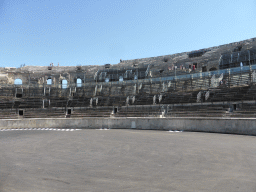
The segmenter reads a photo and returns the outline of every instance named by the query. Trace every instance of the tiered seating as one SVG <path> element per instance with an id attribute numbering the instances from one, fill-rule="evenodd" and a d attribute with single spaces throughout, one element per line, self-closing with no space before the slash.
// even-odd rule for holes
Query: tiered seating
<path id="1" fill-rule="evenodd" d="M 80 97 L 72 97 L 74 98 L 70 98 L 67 102 L 67 107 L 88 107 L 90 104 L 90 98 Z"/>
<path id="2" fill-rule="evenodd" d="M 110 94 L 111 96 L 115 96 L 122 95 L 122 86 L 117 86 L 119 85 L 116 86 L 111 88 Z"/>
<path id="3" fill-rule="evenodd" d="M 68 98 L 62 97 L 50 97 L 49 99 L 45 101 L 45 108 L 50 107 L 66 107 L 68 102 Z M 50 105 L 48 104 L 50 103 Z M 49 101 L 50 99 L 50 102 Z"/>
<path id="4" fill-rule="evenodd" d="M 161 109 L 160 107 L 154 106 L 139 106 L 133 107 L 133 106 L 131 107 L 123 107 L 119 108 L 117 114 L 116 112 L 115 117 L 158 117 L 162 114 Z"/>
<path id="5" fill-rule="evenodd" d="M 247 73 L 242 74 L 240 73 L 241 74 L 236 74 L 231 76 L 230 81 L 230 87 L 235 86 L 247 86 L 249 83 L 249 74 Z"/>
<path id="6" fill-rule="evenodd" d="M 252 117 L 255 118 L 256 116 L 256 103 L 244 103 L 237 106 L 236 104 L 236 109 L 234 109 L 232 114 L 229 116 L 234 117 L 243 117 L 248 118 Z"/>
<path id="7" fill-rule="evenodd" d="M 176 92 L 169 94 L 164 94 L 163 97 L 162 101 L 159 103 L 164 104 L 170 104 L 187 103 L 196 103 L 197 95 L 198 92 L 188 92 L 182 93 L 184 92 L 174 93 Z"/>
<path id="8" fill-rule="evenodd" d="M 16 99 L 15 100 L 14 104 L 15 108 L 41 108 L 43 103 L 42 104 L 42 99 L 40 98 L 32 98 L 34 97 L 30 98 L 32 97 L 28 98 Z"/>
<path id="9" fill-rule="evenodd" d="M 151 86 L 151 94 L 157 94 L 161 92 L 162 91 L 162 87 L 160 83 L 152 83 Z"/>
<path id="10" fill-rule="evenodd" d="M 18 118 L 18 114 L 16 112 L 18 111 L 14 110 L 0 110 L 0 119 L 17 119 Z"/>
<path id="11" fill-rule="evenodd" d="M 135 95 L 136 93 L 136 91 L 137 87 L 136 90 L 134 85 L 127 85 L 124 90 L 124 92 L 123 90 L 124 95 L 130 96 L 128 95 Z"/>
<path id="12" fill-rule="evenodd" d="M 256 98 L 256 87 L 253 83 L 248 89 L 246 94 L 244 94 L 244 97 L 243 95 L 242 100 L 255 100 Z"/>
<path id="13" fill-rule="evenodd" d="M 11 100 L 5 99 L 1 99 L 0 102 L 0 109 L 6 109 L 14 107 L 13 106 L 13 101 Z"/>
<path id="14" fill-rule="evenodd" d="M 97 106 L 108 106 L 109 102 L 108 104 L 109 101 L 107 97 L 98 97 L 98 102 Z"/>
<path id="15" fill-rule="evenodd" d="M 191 105 L 184 106 L 180 105 L 180 106 L 169 107 L 166 116 L 169 117 L 223 117 L 229 114 L 229 106 L 227 105 Z"/>
<path id="16" fill-rule="evenodd" d="M 130 100 L 130 103 L 132 105 L 152 105 L 153 103 L 153 99 L 154 95 L 137 95 L 136 97 L 135 95 L 135 100 L 133 104 L 132 104 Z"/>
<path id="17" fill-rule="evenodd" d="M 122 96 L 118 97 L 109 97 L 108 101 L 106 102 L 108 102 L 107 106 L 125 106 L 126 104 L 126 97 L 125 96 Z"/>
<path id="18" fill-rule="evenodd" d="M 219 102 L 229 102 L 230 104 L 254 100 L 256 96 L 256 85 L 251 81 L 251 77 L 248 66 L 245 72 L 239 68 L 224 72 L 212 72 L 203 74 L 196 70 L 192 71 L 176 69 L 176 72 L 165 68 L 161 73 L 156 65 L 155 70 L 163 77 L 169 74 L 176 75 L 177 78 L 159 78 L 134 81 L 128 81 L 127 78 L 122 82 L 100 82 L 84 83 L 82 87 L 70 87 L 66 89 L 59 87 L 30 87 L 24 86 L 25 88 L 18 87 L 12 88 L 8 87 L 0 89 L 0 109 L 15 109 L 11 116 L 8 112 L 2 111 L 2 118 L 9 117 L 22 117 L 26 118 L 45 117 L 101 117 L 110 116 L 113 107 L 120 110 L 115 114 L 120 117 L 129 116 L 156 116 L 161 114 L 160 106 L 165 107 L 168 105 L 176 105 L 167 114 L 171 116 L 229 116 L 243 116 L 250 115 L 254 116 L 254 107 L 248 108 L 244 107 L 227 114 L 227 106 L 223 105 L 219 106 L 213 105 Z M 24 111 L 24 115 L 17 114 L 19 109 Z M 71 114 L 66 115 L 66 110 L 73 110 Z M 188 75 L 181 78 L 178 75 L 193 74 L 193 76 Z M 209 98 L 205 99 L 205 93 L 209 94 Z M 212 104 L 204 105 L 207 101 Z M 20 93 L 18 97 L 16 93 Z M 192 104 L 187 106 L 184 104 Z M 150 108 L 149 105 L 154 107 Z"/>
<path id="19" fill-rule="evenodd" d="M 143 84 L 142 90 L 140 90 L 141 95 L 142 94 L 146 94 L 145 95 L 151 94 L 151 85 L 149 84 Z"/>
<path id="20" fill-rule="evenodd" d="M 30 109 L 26 109 L 23 113 L 23 117 L 26 118 L 65 118 L 66 116 L 66 112 L 65 110 L 57 109 L 50 109 L 52 110 L 44 109 L 34 109 L 36 110 Z"/>
<path id="21" fill-rule="evenodd" d="M 71 116 L 69 117 L 73 118 L 77 118 L 90 117 L 110 117 L 111 114 L 113 110 L 112 108 L 87 108 L 83 109 L 77 109 L 73 110 Z"/>
<path id="22" fill-rule="evenodd" d="M 229 89 L 225 88 L 219 89 L 210 90 L 210 96 L 208 100 L 208 101 L 212 102 L 225 101 L 239 101 L 243 99 L 246 94 L 249 88 L 248 86 L 246 87 L 236 87 Z"/>

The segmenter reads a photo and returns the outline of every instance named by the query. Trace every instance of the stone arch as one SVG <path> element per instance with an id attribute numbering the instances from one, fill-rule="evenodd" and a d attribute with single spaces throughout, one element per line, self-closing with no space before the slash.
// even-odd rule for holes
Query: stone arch
<path id="1" fill-rule="evenodd" d="M 18 78 L 17 77 L 14 81 L 14 84 L 17 85 L 22 85 L 22 79 Z"/>
<path id="2" fill-rule="evenodd" d="M 82 79 L 81 78 L 77 78 L 76 81 L 76 87 L 82 87 Z"/>
<path id="3" fill-rule="evenodd" d="M 66 89 L 68 84 L 68 81 L 66 79 L 62 79 L 61 81 L 61 85 L 62 89 Z"/>
<path id="4" fill-rule="evenodd" d="M 29 78 L 26 74 L 14 73 L 12 74 L 8 74 L 8 78 L 12 79 L 11 83 L 12 81 L 12 84 L 18 85 L 21 85 L 22 84 L 23 85 L 28 83 L 29 82 Z M 19 81 L 23 83 L 20 84 L 16 84 L 17 80 L 18 81 L 17 79 L 21 79 Z"/>
<path id="5" fill-rule="evenodd" d="M 72 84 L 73 82 L 69 82 L 71 81 L 69 80 L 74 78 L 70 78 L 70 74 L 66 73 L 67 74 L 59 74 L 59 76 L 54 79 L 55 81 L 55 83 L 57 83 L 59 87 L 59 88 L 63 88 L 64 89 L 68 87 L 70 83 Z"/>
<path id="6" fill-rule="evenodd" d="M 47 80 L 47 85 L 52 85 L 52 77 L 48 77 Z"/>

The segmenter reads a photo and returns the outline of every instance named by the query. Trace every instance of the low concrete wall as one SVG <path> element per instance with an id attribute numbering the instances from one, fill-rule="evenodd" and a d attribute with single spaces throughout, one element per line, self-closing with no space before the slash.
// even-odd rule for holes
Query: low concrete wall
<path id="1" fill-rule="evenodd" d="M 92 129 L 105 128 L 118 129 L 127 128 L 131 129 L 170 130 L 195 131 L 207 132 L 228 133 L 237 134 L 256 135 L 256 119 L 252 118 L 94 118 L 72 119 L 74 118 L 66 119 L 47 119 L 0 119 L 0 129 L 25 128 L 73 128 Z"/>

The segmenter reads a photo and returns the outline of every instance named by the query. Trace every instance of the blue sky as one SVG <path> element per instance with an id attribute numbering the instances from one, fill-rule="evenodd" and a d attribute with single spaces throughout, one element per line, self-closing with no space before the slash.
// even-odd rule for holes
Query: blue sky
<path id="1" fill-rule="evenodd" d="M 256 37 L 256 0 L 210 0 L 193 1 L 185 0 L 158 0 L 154 1 L 146 0 L 0 0 L 0 67 L 18 67 L 22 64 L 38 66 L 48 66 L 52 61 L 55 65 L 59 62 L 60 66 L 93 65 L 102 65 L 107 63 L 116 64 L 120 59 L 124 60 L 157 56 L 189 51 L 215 46 Z"/>

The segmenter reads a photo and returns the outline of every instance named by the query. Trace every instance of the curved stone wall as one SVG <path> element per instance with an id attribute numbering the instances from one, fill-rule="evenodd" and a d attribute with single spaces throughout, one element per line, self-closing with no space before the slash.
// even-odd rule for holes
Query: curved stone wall
<path id="1" fill-rule="evenodd" d="M 57 128 L 68 129 L 72 128 L 89 129 L 98 129 L 102 128 L 119 129 L 138 129 L 145 130 L 182 131 L 204 132 L 221 133 L 237 134 L 252 135 L 256 135 L 256 118 L 84 118 L 78 119 L 32 119 L 0 120 L 0 129 L 9 129 L 32 128 Z"/>
<path id="2" fill-rule="evenodd" d="M 70 66 L 66 67 L 50 63 L 50 66 L 24 66 L 20 68 L 9 68 L 11 67 L 0 68 L 0 84 L 14 84 L 15 79 L 21 79 L 23 84 L 40 85 L 47 84 L 47 79 L 52 78 L 52 85 L 60 84 L 63 79 L 67 80 L 68 84 L 75 83 L 78 78 L 82 80 L 82 83 L 94 81 L 104 81 L 107 79 L 115 81 L 119 81 L 121 76 L 123 79 L 152 78 L 174 75 L 174 71 L 178 73 L 184 73 L 196 71 L 197 72 L 205 72 L 220 69 L 219 65 L 227 61 L 232 63 L 227 67 L 234 67 L 242 62 L 246 65 L 250 65 L 250 58 L 255 57 L 256 51 L 256 43 L 255 38 L 247 40 L 194 51 L 162 56 L 138 59 L 130 60 L 123 60 L 117 64 L 111 64 L 90 66 Z"/>

